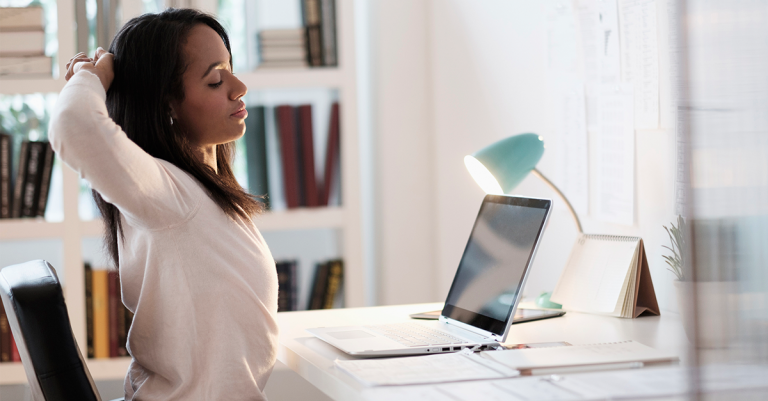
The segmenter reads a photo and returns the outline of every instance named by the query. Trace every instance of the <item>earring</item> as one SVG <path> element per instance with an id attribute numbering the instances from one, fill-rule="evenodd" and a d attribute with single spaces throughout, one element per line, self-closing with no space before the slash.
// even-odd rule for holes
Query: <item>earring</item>
<path id="1" fill-rule="evenodd" d="M 170 124 L 173 125 L 174 123 L 173 117 L 171 115 L 170 120 Z"/>

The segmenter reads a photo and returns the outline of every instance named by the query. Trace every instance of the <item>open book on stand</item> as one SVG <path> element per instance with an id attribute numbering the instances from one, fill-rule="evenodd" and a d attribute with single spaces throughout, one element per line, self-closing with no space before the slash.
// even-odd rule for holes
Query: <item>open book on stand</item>
<path id="1" fill-rule="evenodd" d="M 552 301 L 563 305 L 563 309 L 568 310 L 628 318 L 635 318 L 645 314 L 660 315 L 659 309 L 647 261 L 643 240 L 639 237 L 581 234 L 577 240 L 551 297 Z"/>

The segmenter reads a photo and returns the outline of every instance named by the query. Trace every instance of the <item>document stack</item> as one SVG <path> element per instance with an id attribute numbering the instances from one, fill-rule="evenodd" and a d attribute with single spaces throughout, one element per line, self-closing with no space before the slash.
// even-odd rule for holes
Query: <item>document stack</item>
<path id="1" fill-rule="evenodd" d="M 43 9 L 40 5 L 30 7 L 0 7 L 0 77 L 7 78 L 24 78 L 51 77 L 52 67 L 51 57 L 45 56 L 45 34 L 43 14 Z"/>
<path id="2" fill-rule="evenodd" d="M 258 36 L 259 40 L 260 56 L 261 62 L 259 68 L 297 68 L 308 67 L 307 56 L 306 36 L 304 27 L 294 29 L 273 29 L 261 31 Z"/>

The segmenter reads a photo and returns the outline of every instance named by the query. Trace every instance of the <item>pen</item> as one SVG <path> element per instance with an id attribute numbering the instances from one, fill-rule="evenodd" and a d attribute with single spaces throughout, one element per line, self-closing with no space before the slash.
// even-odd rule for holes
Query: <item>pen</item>
<path id="1" fill-rule="evenodd" d="M 630 369 L 642 368 L 645 364 L 642 362 L 628 362 L 624 363 L 613 363 L 588 365 L 570 366 L 545 368 L 523 369 L 519 369 L 522 376 L 539 375 L 543 375 L 556 373 L 560 374 L 565 373 L 573 373 L 594 371 L 607 370 Z"/>

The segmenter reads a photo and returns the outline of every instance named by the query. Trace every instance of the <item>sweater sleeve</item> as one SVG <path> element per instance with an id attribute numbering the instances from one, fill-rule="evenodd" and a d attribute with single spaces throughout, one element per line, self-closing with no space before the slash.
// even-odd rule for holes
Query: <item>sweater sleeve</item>
<path id="1" fill-rule="evenodd" d="M 80 174 L 108 202 L 112 203 L 128 219 L 147 228 L 154 229 L 169 227 L 187 219 L 197 206 L 203 193 L 201 189 L 191 177 L 170 163 L 154 158 L 129 139 L 123 130 L 109 117 L 105 103 L 106 93 L 96 74 L 83 70 L 73 76 L 61 91 L 50 124 L 49 139 L 54 150 L 65 163 Z"/>

